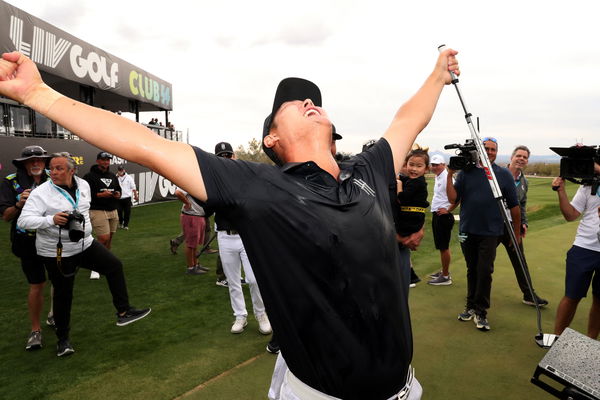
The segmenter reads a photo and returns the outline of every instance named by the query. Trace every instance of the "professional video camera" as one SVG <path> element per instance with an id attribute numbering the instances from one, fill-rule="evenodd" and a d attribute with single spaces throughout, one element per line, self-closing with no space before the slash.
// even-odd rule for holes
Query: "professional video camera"
<path id="1" fill-rule="evenodd" d="M 453 170 L 468 170 L 476 166 L 479 160 L 477 149 L 474 143 L 473 139 L 467 139 L 464 145 L 458 144 L 451 144 L 444 146 L 444 149 L 458 149 L 456 152 L 456 156 L 450 157 L 448 167 Z"/>
<path id="2" fill-rule="evenodd" d="M 64 211 L 69 215 L 67 216 L 68 220 L 66 226 L 68 230 L 69 239 L 74 242 L 78 242 L 80 240 L 84 237 L 84 228 L 85 220 L 84 215 L 76 210 L 70 211 L 72 212 Z"/>
<path id="3" fill-rule="evenodd" d="M 596 146 L 573 146 L 568 148 L 556 147 L 550 147 L 551 150 L 561 156 L 560 165 L 560 176 L 574 183 L 582 185 L 590 185 L 596 189 L 592 191 L 594 195 L 600 184 L 600 177 L 595 173 L 594 162 L 600 164 L 600 147 Z"/>

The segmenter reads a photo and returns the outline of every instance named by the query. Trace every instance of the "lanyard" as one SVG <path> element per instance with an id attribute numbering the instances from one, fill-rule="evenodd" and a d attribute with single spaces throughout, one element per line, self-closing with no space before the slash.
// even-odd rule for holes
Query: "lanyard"
<path id="1" fill-rule="evenodd" d="M 74 202 L 73 199 L 69 193 L 52 182 L 51 181 L 52 186 L 62 195 L 73 205 L 73 209 L 75 210 L 78 208 L 78 204 L 80 196 L 80 192 L 78 187 L 76 190 L 76 197 Z"/>

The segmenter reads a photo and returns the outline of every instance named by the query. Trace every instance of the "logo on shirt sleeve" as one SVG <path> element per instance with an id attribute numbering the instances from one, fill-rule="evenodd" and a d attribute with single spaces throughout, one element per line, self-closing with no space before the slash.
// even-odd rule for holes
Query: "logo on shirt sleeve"
<path id="1" fill-rule="evenodd" d="M 359 179 L 353 178 L 353 183 L 370 196 L 375 197 L 375 191 L 365 182 L 361 179 Z"/>

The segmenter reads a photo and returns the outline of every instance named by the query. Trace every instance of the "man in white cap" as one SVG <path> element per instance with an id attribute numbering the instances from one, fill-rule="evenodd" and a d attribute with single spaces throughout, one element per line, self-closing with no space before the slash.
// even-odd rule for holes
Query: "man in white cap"
<path id="1" fill-rule="evenodd" d="M 431 204 L 432 220 L 432 228 L 434 239 L 435 248 L 440 251 L 440 256 L 442 269 L 436 273 L 432 274 L 428 284 L 436 286 L 451 285 L 452 281 L 449 270 L 451 259 L 451 254 L 449 246 L 451 235 L 455 220 L 452 211 L 455 207 L 449 200 L 446 192 L 447 174 L 445 158 L 442 155 L 436 154 L 431 157 L 431 170 L 435 175 L 434 193 Z"/>

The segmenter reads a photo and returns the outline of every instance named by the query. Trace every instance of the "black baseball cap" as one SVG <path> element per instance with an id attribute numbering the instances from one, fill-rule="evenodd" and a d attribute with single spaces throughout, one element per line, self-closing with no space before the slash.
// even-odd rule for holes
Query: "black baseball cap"
<path id="1" fill-rule="evenodd" d="M 230 143 L 226 142 L 219 142 L 215 147 L 215 155 L 219 156 L 223 154 L 234 154 L 233 149 Z"/>
<path id="2" fill-rule="evenodd" d="M 337 133 L 335 125 L 332 124 L 332 140 L 341 140 L 343 137 L 338 133 Z"/>
<path id="3" fill-rule="evenodd" d="M 321 93 L 317 85 L 310 81 L 300 78 L 290 77 L 282 80 L 278 85 L 275 96 L 271 113 L 266 118 L 263 125 L 263 140 L 269 133 L 274 116 L 283 103 L 290 101 L 310 99 L 316 106 L 321 107 L 322 103 Z M 262 146 L 263 150 L 272 161 L 281 166 L 283 164 L 278 158 L 273 150 L 265 146 L 263 141 Z"/>
<path id="4" fill-rule="evenodd" d="M 100 159 L 112 159 L 113 155 L 107 152 L 103 151 L 102 151 L 97 154 L 97 160 Z"/>
<path id="5" fill-rule="evenodd" d="M 21 153 L 21 157 L 16 159 L 12 160 L 13 165 L 18 168 L 22 168 L 22 163 L 27 160 L 33 158 L 41 158 L 45 159 L 49 158 L 46 151 L 40 146 L 36 145 L 27 146 L 23 148 Z"/>

